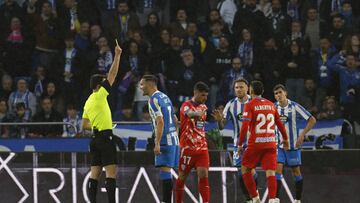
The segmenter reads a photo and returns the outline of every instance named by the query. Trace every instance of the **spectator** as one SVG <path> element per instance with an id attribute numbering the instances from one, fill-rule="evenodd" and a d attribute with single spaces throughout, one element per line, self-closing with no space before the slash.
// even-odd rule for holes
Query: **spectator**
<path id="1" fill-rule="evenodd" d="M 125 104 L 123 108 L 122 107 L 121 115 L 121 119 L 119 120 L 124 121 L 135 121 L 135 119 L 133 113 L 133 109 L 131 105 L 132 104 Z"/>
<path id="2" fill-rule="evenodd" d="M 291 20 L 293 21 L 297 21 L 301 20 L 301 8 L 300 1 L 298 0 L 291 0 L 287 2 L 287 6 L 286 10 L 289 17 L 290 15 Z"/>
<path id="3" fill-rule="evenodd" d="M 182 59 L 180 55 L 182 46 L 181 45 L 181 41 L 179 37 L 175 35 L 172 35 L 170 41 L 170 46 L 171 46 L 170 50 L 166 53 L 165 54 L 164 58 L 166 59 L 165 62 L 165 76 L 167 79 L 167 89 L 172 91 L 168 91 L 168 95 L 175 105 L 177 105 L 176 101 L 178 100 L 177 96 L 178 92 L 179 80 L 181 76 L 181 73 Z"/>
<path id="4" fill-rule="evenodd" d="M 223 102 L 227 102 L 235 96 L 233 85 L 235 80 L 242 78 L 246 79 L 247 81 L 251 81 L 252 77 L 251 76 L 243 65 L 241 59 L 238 57 L 234 57 L 232 60 L 232 68 L 226 72 L 223 76 L 221 83 L 221 87 L 220 91 L 222 94 Z"/>
<path id="5" fill-rule="evenodd" d="M 28 33 L 26 32 L 22 23 L 18 17 L 12 17 L 10 24 L 9 29 L 6 29 L 6 33 L 2 40 L 0 38 L 0 43 L 4 45 L 4 54 L 3 52 L 5 71 L 14 77 L 25 75 L 30 75 L 30 71 L 29 67 L 31 67 L 31 55 L 30 48 L 31 44 Z"/>
<path id="6" fill-rule="evenodd" d="M 38 66 L 36 69 L 36 70 L 31 79 L 30 85 L 30 89 L 35 95 L 39 102 L 40 97 L 43 93 L 46 85 L 49 81 L 49 80 L 47 76 L 45 68 L 42 66 Z"/>
<path id="7" fill-rule="evenodd" d="M 63 30 L 60 24 L 59 20 L 54 13 L 52 6 L 50 2 L 43 2 L 41 9 L 41 14 L 35 13 L 35 6 L 33 1 L 30 1 L 27 9 L 29 17 L 30 23 L 30 27 L 34 29 L 32 30 L 35 35 L 36 39 L 36 44 L 34 54 L 35 59 L 33 66 L 35 67 L 39 65 L 43 66 L 51 71 L 49 73 L 56 73 L 54 69 L 56 67 L 54 63 L 57 55 L 56 54 L 60 46 L 61 40 L 63 34 Z"/>
<path id="8" fill-rule="evenodd" d="M 150 47 L 154 47 L 157 46 L 156 41 L 157 41 L 159 36 L 160 36 L 160 20 L 156 12 L 153 12 L 149 13 L 147 18 L 147 22 L 142 28 L 144 35 L 145 40 L 149 42 L 152 46 Z"/>
<path id="9" fill-rule="evenodd" d="M 111 50 L 110 52 L 110 47 L 109 47 L 107 38 L 104 36 L 100 36 L 97 41 L 98 51 L 97 61 L 96 70 L 99 74 L 107 75 L 107 74 L 110 69 L 111 65 L 113 61 L 113 56 Z"/>
<path id="10" fill-rule="evenodd" d="M 134 30 L 130 32 L 129 33 L 129 40 L 126 46 L 128 46 L 129 41 L 135 41 L 138 45 L 138 48 L 139 54 L 146 56 L 148 56 L 151 52 L 151 47 L 152 49 L 150 42 L 146 41 L 143 36 L 142 32 L 139 30 Z"/>
<path id="11" fill-rule="evenodd" d="M 287 14 L 282 12 L 281 4 L 280 0 L 272 0 L 272 8 L 270 13 L 268 17 L 267 16 L 268 23 L 270 26 L 271 24 L 270 29 L 272 33 L 272 37 L 273 35 L 277 41 L 282 39 L 290 33 L 290 28 L 291 18 Z"/>
<path id="12" fill-rule="evenodd" d="M 29 122 L 31 116 L 29 111 L 25 108 L 25 104 L 23 103 L 17 103 L 15 109 L 15 113 L 13 114 L 9 114 L 7 118 L 3 121 L 6 122 L 24 123 Z M 19 125 L 21 126 L 15 125 L 10 125 L 12 126 L 7 126 L 7 137 L 12 138 L 26 138 L 28 131 L 29 130 L 27 126 Z"/>
<path id="13" fill-rule="evenodd" d="M 148 110 L 148 105 L 145 105 L 143 109 L 142 108 L 143 115 L 143 119 L 141 121 L 151 122 L 151 118 L 150 114 Z"/>
<path id="14" fill-rule="evenodd" d="M 16 1 L 12 0 L 5 0 L 5 1 L 0 7 L 0 32 L 6 30 L 6 26 L 10 24 L 11 19 L 14 17 L 21 18 L 24 16 L 23 12 L 21 8 Z"/>
<path id="15" fill-rule="evenodd" d="M 224 27 L 222 21 L 218 20 L 213 22 L 210 27 L 211 30 L 208 37 L 209 44 L 212 49 L 218 49 L 219 47 L 219 43 L 220 37 L 224 35 L 223 29 Z"/>
<path id="16" fill-rule="evenodd" d="M 1 123 L 5 122 L 8 114 L 7 99 L 3 98 L 0 97 L 0 123 Z M 7 128 L 7 126 L 0 126 L 0 138 L 7 137 L 8 133 Z"/>
<path id="17" fill-rule="evenodd" d="M 356 33 L 360 31 L 359 29 L 360 23 L 360 19 L 359 17 L 354 15 L 352 11 L 352 6 L 350 1 L 344 1 L 343 6 L 342 4 L 342 9 L 341 14 L 343 17 L 345 21 L 345 29 L 354 33 Z"/>
<path id="18" fill-rule="evenodd" d="M 133 101 L 134 101 L 134 105 L 136 114 L 136 120 L 139 121 L 143 121 L 144 119 L 144 115 L 143 110 L 145 106 L 147 106 L 149 98 L 148 96 L 144 96 L 143 93 L 143 92 L 140 88 L 140 80 L 136 85 L 135 93 Z"/>
<path id="19" fill-rule="evenodd" d="M 335 60 L 337 64 L 345 65 L 346 59 L 346 54 L 349 53 L 354 54 L 356 61 L 357 66 L 360 66 L 360 35 L 353 34 L 355 35 L 347 36 L 344 43 L 343 48 L 336 57 L 338 58 Z"/>
<path id="20" fill-rule="evenodd" d="M 6 74 L 7 75 L 3 75 L 1 79 L 0 96 L 0 98 L 5 98 L 7 101 L 10 95 L 13 90 L 13 81 L 11 76 Z"/>
<path id="21" fill-rule="evenodd" d="M 63 117 L 63 122 L 71 123 L 73 125 L 63 125 L 63 132 L 62 137 L 68 137 L 66 138 L 75 137 L 79 137 L 82 133 L 82 129 L 81 122 L 82 120 L 78 113 L 78 112 L 75 106 L 71 104 L 70 103 L 67 107 L 66 115 L 67 115 L 64 119 Z M 75 125 L 76 129 L 74 127 Z"/>
<path id="22" fill-rule="evenodd" d="M 79 32 L 80 30 L 80 19 L 84 21 L 84 17 L 80 16 L 83 14 L 79 12 L 79 7 L 77 2 L 75 1 L 77 0 L 64 0 L 64 7 L 65 5 L 64 12 L 64 16 L 58 15 L 63 19 L 65 26 L 65 28 L 64 29 L 69 32 Z"/>
<path id="23" fill-rule="evenodd" d="M 314 115 L 316 115 L 322 108 L 322 103 L 326 95 L 324 91 L 319 90 L 316 85 L 316 82 L 311 78 L 306 78 L 304 84 L 304 94 L 299 98 L 298 102 L 306 109 Z"/>
<path id="24" fill-rule="evenodd" d="M 255 60 L 257 48 L 255 45 L 252 33 L 249 30 L 245 29 L 242 32 L 241 37 L 242 41 L 240 43 L 236 48 L 236 53 L 241 59 L 243 67 L 247 69 L 247 71 L 248 71 L 252 73 L 254 72 L 254 66 L 256 59 Z"/>
<path id="25" fill-rule="evenodd" d="M 167 7 L 169 3 L 167 0 L 134 0 L 134 5 L 136 9 L 136 13 L 139 18 L 140 25 L 143 26 L 145 25 L 148 19 L 148 16 L 152 13 L 160 17 L 157 17 L 159 22 L 165 20 L 163 17 L 166 15 Z"/>
<path id="26" fill-rule="evenodd" d="M 89 40 L 90 25 L 88 21 L 83 21 L 85 22 L 81 22 L 80 26 L 80 30 L 79 31 L 76 35 L 75 38 L 75 43 L 74 41 L 75 48 L 81 51 L 88 51 L 90 48 L 90 38 Z"/>
<path id="27" fill-rule="evenodd" d="M 318 16 L 317 10 L 314 8 L 309 8 L 307 12 L 307 17 L 304 28 L 305 28 L 305 35 L 309 37 L 311 45 L 311 50 L 313 51 L 317 50 L 320 46 L 319 41 L 320 41 L 320 37 L 324 24 L 325 23 L 321 21 Z"/>
<path id="28" fill-rule="evenodd" d="M 337 104 L 336 100 L 334 96 L 329 96 L 325 98 L 323 106 L 324 106 L 321 112 L 317 115 L 317 119 L 322 119 L 327 120 L 338 119 L 342 117 L 341 112 L 339 107 Z"/>
<path id="29" fill-rule="evenodd" d="M 229 41 L 225 36 L 221 36 L 223 37 L 220 37 L 219 45 L 219 49 L 217 49 L 207 56 L 208 61 L 207 59 L 205 62 L 208 69 L 210 87 L 209 98 L 210 106 L 209 104 L 209 109 L 213 109 L 217 100 L 218 90 L 219 92 L 220 86 L 221 78 L 225 72 L 229 70 L 231 68 L 232 58 L 231 50 L 229 45 Z"/>
<path id="30" fill-rule="evenodd" d="M 216 9 L 212 9 L 209 13 L 208 20 L 204 23 L 202 23 L 198 24 L 201 35 L 207 37 L 211 35 L 211 32 L 224 33 L 228 34 L 231 31 L 228 29 L 232 28 L 225 23 L 220 15 L 219 11 Z M 218 23 L 220 26 L 220 30 L 218 31 L 214 31 L 212 27 L 214 23 Z"/>
<path id="31" fill-rule="evenodd" d="M 271 11 L 271 5 L 272 5 L 270 1 L 271 0 L 260 0 L 258 4 L 256 5 L 257 9 L 261 11 L 264 15 L 266 18 L 270 15 Z"/>
<path id="32" fill-rule="evenodd" d="M 119 0 L 95 0 L 96 10 L 99 11 L 101 20 L 100 18 L 101 25 L 106 25 L 111 19 L 112 21 L 112 17 L 116 15 L 117 9 L 119 7 L 117 7 Z M 86 0 L 84 1 L 89 1 L 87 0 Z M 91 1 L 90 1 L 88 2 L 93 2 Z"/>
<path id="33" fill-rule="evenodd" d="M 202 65 L 197 61 L 196 61 L 194 56 L 191 50 L 189 49 L 184 49 L 181 54 L 183 64 L 180 66 L 179 73 L 178 99 L 177 100 L 180 104 L 190 99 L 193 93 L 193 87 L 197 81 L 201 80 L 202 78 L 206 78 L 207 80 L 207 75 L 204 74 Z"/>
<path id="34" fill-rule="evenodd" d="M 202 61 L 203 57 L 202 57 L 207 48 L 207 43 L 205 39 L 201 36 L 198 35 L 198 30 L 197 26 L 195 22 L 189 22 L 186 30 L 187 34 L 186 35 L 183 39 L 183 46 L 187 48 L 191 49 L 196 59 Z"/>
<path id="35" fill-rule="evenodd" d="M 326 37 L 322 37 L 320 41 L 320 48 L 317 52 L 313 60 L 314 64 L 315 72 L 316 77 L 318 81 L 318 88 L 319 88 L 323 91 L 327 92 L 327 94 L 334 95 L 334 92 L 332 92 L 332 86 L 337 85 L 334 82 L 333 78 L 333 74 L 330 70 L 329 67 L 333 65 L 334 61 L 334 57 L 336 53 L 335 47 L 334 49 L 331 45 L 331 44 L 330 40 Z"/>
<path id="36" fill-rule="evenodd" d="M 248 29 L 250 32 L 254 33 L 254 38 L 255 42 L 259 44 L 262 43 L 268 33 L 268 27 L 265 16 L 264 15 L 261 11 L 256 8 L 256 0 L 247 0 L 244 6 L 238 10 L 237 11 L 234 18 L 232 29 L 234 36 L 240 36 L 240 34 L 244 29 Z"/>
<path id="37" fill-rule="evenodd" d="M 309 63 L 310 59 L 302 53 L 300 45 L 298 41 L 293 40 L 290 46 L 290 51 L 285 57 L 284 62 L 285 60 L 284 68 L 281 75 L 285 78 L 285 85 L 288 92 L 288 98 L 294 101 L 298 101 L 303 94 L 304 88 L 304 79 L 311 69 L 309 67 L 311 63 Z"/>
<path id="38" fill-rule="evenodd" d="M 334 45 L 337 50 L 341 50 L 344 40 L 348 33 L 348 32 L 345 28 L 345 22 L 342 16 L 341 15 L 337 15 L 333 17 L 332 24 L 332 28 L 330 29 L 329 36 L 330 39 L 332 44 Z"/>
<path id="39" fill-rule="evenodd" d="M 80 95 L 80 91 L 78 91 L 79 86 L 78 85 L 78 81 L 76 80 L 76 76 L 78 75 L 80 63 L 79 55 L 77 51 L 74 46 L 74 39 L 72 35 L 68 35 L 65 39 L 65 49 L 63 53 L 63 76 L 62 80 L 63 86 L 64 84 L 63 89 L 67 94 L 65 98 L 65 104 L 67 105 L 71 103 L 75 103 L 76 99 L 76 95 Z"/>
<path id="40" fill-rule="evenodd" d="M 58 112 L 63 113 L 65 112 L 65 108 L 64 99 L 59 90 L 56 86 L 54 82 L 48 82 L 45 88 L 45 90 L 42 96 L 44 97 L 45 96 L 50 98 L 51 100 L 52 107 Z"/>
<path id="41" fill-rule="evenodd" d="M 105 30 L 109 32 L 108 36 L 112 39 L 116 38 L 117 40 L 118 38 L 119 43 L 124 44 L 128 39 L 128 33 L 129 31 L 138 30 L 140 27 L 139 19 L 137 15 L 134 13 L 129 11 L 129 6 L 127 2 L 127 1 L 122 0 L 118 3 L 117 8 L 117 10 L 116 15 L 112 17 L 109 21 L 103 24 Z"/>
<path id="42" fill-rule="evenodd" d="M 226 23 L 227 27 L 231 28 L 233 24 L 233 22 L 237 9 L 236 5 L 234 2 L 234 0 L 222 0 L 218 3 L 217 8 L 218 12 L 220 13 L 221 17 L 224 21 Z"/>
<path id="43" fill-rule="evenodd" d="M 52 99 L 46 96 L 42 98 L 41 103 L 41 111 L 34 115 L 32 122 L 62 122 L 62 115 L 57 111 L 53 108 Z M 60 137 L 63 133 L 61 125 L 51 125 L 46 127 L 39 125 L 40 126 L 35 126 L 30 128 L 29 132 L 29 136 L 34 138 L 39 137 L 37 138 L 46 137 Z"/>
<path id="44" fill-rule="evenodd" d="M 17 80 L 17 90 L 12 92 L 9 97 L 8 103 L 9 109 L 9 113 L 15 113 L 15 108 L 17 103 L 24 103 L 26 109 L 30 110 L 31 115 L 34 115 L 36 111 L 36 107 L 37 103 L 36 104 L 36 99 L 35 95 L 31 92 L 29 90 L 27 81 L 23 78 L 21 78 Z"/>
<path id="45" fill-rule="evenodd" d="M 291 43 L 293 40 L 297 40 L 299 42 L 302 49 L 301 51 L 304 53 L 305 53 L 309 54 L 310 52 L 311 45 L 309 36 L 305 35 L 302 31 L 302 26 L 300 21 L 293 21 L 291 24 L 291 34 L 284 38 L 284 47 L 290 47 Z"/>
<path id="46" fill-rule="evenodd" d="M 340 103 L 344 108 L 344 114 L 346 118 L 352 119 L 352 113 L 354 113 L 353 110 L 356 106 L 355 99 L 355 93 L 357 92 L 354 92 L 355 88 L 356 87 L 360 86 L 360 71 L 356 63 L 356 59 L 354 55 L 350 53 L 346 57 L 346 66 L 337 65 L 329 67 L 333 70 L 338 73 L 340 82 Z"/>
<path id="47" fill-rule="evenodd" d="M 264 43 L 264 48 L 259 55 L 260 56 L 256 63 L 253 74 L 254 78 L 258 80 L 262 80 L 264 83 L 264 89 L 265 87 L 264 96 L 265 98 L 274 99 L 274 95 L 272 93 L 272 89 L 276 84 L 283 83 L 283 79 L 280 75 L 281 68 L 283 65 L 283 59 L 284 55 L 283 50 L 278 47 L 274 38 L 268 38 Z"/>
<path id="48" fill-rule="evenodd" d="M 99 37 L 102 36 L 103 32 L 101 26 L 98 24 L 93 24 L 92 26 L 91 24 L 90 31 L 90 39 L 91 47 L 94 48 L 96 46 L 96 42 Z"/>
<path id="49" fill-rule="evenodd" d="M 186 36 L 186 30 L 188 25 L 187 14 L 185 10 L 183 9 L 178 9 L 176 13 L 176 21 L 171 23 L 170 26 L 171 33 L 175 33 L 182 38 Z"/>

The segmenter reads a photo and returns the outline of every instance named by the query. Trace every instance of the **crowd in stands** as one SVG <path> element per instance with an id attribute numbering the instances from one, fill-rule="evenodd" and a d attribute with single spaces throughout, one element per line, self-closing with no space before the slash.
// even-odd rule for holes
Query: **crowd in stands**
<path id="1" fill-rule="evenodd" d="M 360 0 L 354 0 L 126 0 L 0 0 L 0 122 L 60 122 L 64 121 L 74 123 L 80 130 L 81 112 L 85 101 L 91 92 L 89 85 L 90 76 L 95 73 L 107 74 L 113 60 L 113 52 L 116 38 L 124 49 L 117 79 L 108 98 L 115 121 L 148 121 L 147 104 L 147 97 L 143 96 L 139 86 L 140 77 L 145 74 L 154 74 L 159 78 L 158 88 L 169 96 L 176 108 L 192 96 L 194 84 L 198 81 L 205 81 L 210 87 L 208 102 L 209 111 L 225 103 L 234 96 L 232 85 L 235 80 L 242 77 L 248 80 L 261 80 L 265 85 L 264 97 L 274 100 L 272 88 L 280 82 L 286 86 L 289 98 L 301 104 L 319 119 L 330 119 L 345 118 L 351 121 L 360 123 Z M 72 127 L 53 126 L 49 128 L 22 126 L 1 127 L 1 137 L 38 137 L 57 136 L 72 137 L 77 135 Z"/>

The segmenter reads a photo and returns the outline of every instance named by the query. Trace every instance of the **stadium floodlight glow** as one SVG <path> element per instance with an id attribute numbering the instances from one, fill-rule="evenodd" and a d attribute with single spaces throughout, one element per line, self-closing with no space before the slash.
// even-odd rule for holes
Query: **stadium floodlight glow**
<path id="1" fill-rule="evenodd" d="M 23 197 L 17 202 L 20 203 L 21 203 L 25 201 L 29 196 L 29 194 L 22 185 L 10 169 L 7 164 L 14 158 L 15 154 L 16 153 L 10 153 L 8 157 L 7 157 L 4 161 L 0 155 L 0 171 L 4 168 L 20 190 L 22 191 L 23 195 Z"/>

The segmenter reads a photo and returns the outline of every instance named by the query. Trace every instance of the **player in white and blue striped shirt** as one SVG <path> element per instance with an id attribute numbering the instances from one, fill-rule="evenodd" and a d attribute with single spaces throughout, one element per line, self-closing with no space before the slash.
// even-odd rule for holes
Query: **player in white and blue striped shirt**
<path id="1" fill-rule="evenodd" d="M 251 98 L 247 93 L 248 91 L 248 84 L 247 80 L 241 78 L 234 81 L 234 90 L 236 97 L 230 100 L 226 105 L 223 112 L 218 111 L 220 110 L 215 110 L 213 114 L 214 119 L 218 122 L 219 128 L 220 130 L 224 129 L 225 125 L 228 120 L 232 120 L 234 129 L 233 130 L 234 134 L 233 135 L 234 144 L 233 159 L 233 165 L 239 168 L 241 167 L 241 162 L 242 156 L 238 154 L 238 148 L 237 150 L 238 142 L 238 138 L 242 123 L 242 114 L 244 110 L 245 104 L 249 102 Z M 243 182 L 241 173 L 239 170 L 240 178 L 240 186 L 247 200 L 247 202 L 251 202 L 251 199 Z M 245 150 L 248 141 L 245 141 L 243 147 Z M 255 170 L 254 169 L 253 173 L 256 177 Z"/>
<path id="2" fill-rule="evenodd" d="M 148 102 L 149 108 L 149 112 L 152 120 L 153 128 L 155 135 L 155 145 L 154 149 L 155 157 L 155 166 L 160 168 L 160 179 L 162 180 L 163 190 L 163 197 L 162 202 L 171 203 L 173 184 L 171 172 L 171 168 L 178 169 L 179 157 L 179 150 L 178 127 L 178 120 L 174 112 L 173 106 L 171 101 L 168 96 L 161 92 L 157 88 L 157 80 L 156 76 L 152 75 L 144 75 L 140 82 L 140 87 L 143 91 L 143 95 L 148 95 L 150 98 Z"/>
<path id="3" fill-rule="evenodd" d="M 312 129 L 316 122 L 316 119 L 303 107 L 297 103 L 288 99 L 287 98 L 287 90 L 283 85 L 279 84 L 273 88 L 275 98 L 277 101 L 275 105 L 280 115 L 280 117 L 285 127 L 289 137 L 289 143 L 290 147 L 288 151 L 284 151 L 282 144 L 281 136 L 279 131 L 277 131 L 278 147 L 278 164 L 276 174 L 278 184 L 276 197 L 278 198 L 280 189 L 282 184 L 281 182 L 284 164 L 291 167 L 293 176 L 295 181 L 295 189 L 296 191 L 295 198 L 296 196 L 295 203 L 300 203 L 301 199 L 303 184 L 303 178 L 301 174 L 300 168 L 301 164 L 301 146 L 307 133 Z M 303 119 L 307 121 L 306 127 L 300 133 L 296 122 L 300 120 Z"/>

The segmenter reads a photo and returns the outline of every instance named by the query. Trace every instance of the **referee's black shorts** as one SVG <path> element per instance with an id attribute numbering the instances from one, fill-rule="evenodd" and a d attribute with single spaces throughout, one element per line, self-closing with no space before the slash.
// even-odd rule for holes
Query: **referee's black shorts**
<path id="1" fill-rule="evenodd" d="M 117 162 L 116 153 L 116 146 L 113 137 L 112 130 L 108 130 L 98 131 L 95 130 L 91 140 L 90 143 L 90 148 L 91 166 L 105 166 L 118 163 Z"/>

